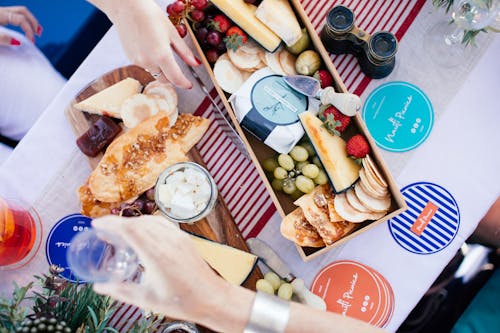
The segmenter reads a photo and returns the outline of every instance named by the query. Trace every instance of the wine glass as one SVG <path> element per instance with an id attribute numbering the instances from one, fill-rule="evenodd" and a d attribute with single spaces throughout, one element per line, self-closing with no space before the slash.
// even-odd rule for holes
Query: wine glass
<path id="1" fill-rule="evenodd" d="M 30 262 L 37 253 L 41 243 L 42 233 L 42 227 L 40 218 L 37 212 L 31 207 L 20 201 L 12 199 L 4 199 L 0 197 L 0 270 L 11 270 L 20 268 Z"/>
<path id="2" fill-rule="evenodd" d="M 486 27 L 494 21 L 498 12 L 499 5 L 499 0 L 455 0 L 452 9 L 452 22 L 441 22 L 432 27 L 428 32 L 427 37 L 424 41 L 427 52 L 433 61 L 444 67 L 454 67 L 468 60 L 471 54 L 471 48 L 466 48 L 462 42 L 465 30 L 480 30 Z"/>
<path id="3" fill-rule="evenodd" d="M 90 228 L 86 231 L 79 232 L 72 238 L 67 254 L 67 259 L 69 267 L 74 275 L 82 282 L 111 282 L 122 281 L 128 279 L 137 271 L 139 264 L 138 257 L 132 248 L 118 236 L 105 231 Z"/>

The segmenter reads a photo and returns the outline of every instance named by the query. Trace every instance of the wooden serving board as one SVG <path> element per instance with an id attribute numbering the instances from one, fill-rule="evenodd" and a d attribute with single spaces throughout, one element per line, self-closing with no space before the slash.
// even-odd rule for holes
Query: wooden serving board
<path id="1" fill-rule="evenodd" d="M 93 122 L 97 120 L 100 116 L 88 114 L 74 108 L 73 105 L 114 84 L 128 77 L 131 77 L 137 80 L 144 86 L 155 79 L 150 74 L 140 67 L 131 64 L 130 66 L 118 68 L 106 74 L 92 82 L 77 95 L 71 102 L 65 112 L 69 122 L 75 134 L 75 139 L 85 133 Z M 242 235 L 224 201 L 219 193 L 218 199 L 214 209 L 206 218 L 192 224 L 181 224 L 181 229 L 217 242 L 229 245 L 247 252 L 250 252 Z M 243 286 L 249 289 L 255 290 L 256 281 L 263 277 L 260 271 L 256 265 L 254 270 L 245 282 Z M 195 146 L 187 153 L 190 160 L 206 167 L 202 158 Z M 89 158 L 89 162 L 92 168 L 96 167 L 102 157 L 102 154 L 93 158 Z M 203 329 L 202 332 L 211 332 L 207 329 Z"/>

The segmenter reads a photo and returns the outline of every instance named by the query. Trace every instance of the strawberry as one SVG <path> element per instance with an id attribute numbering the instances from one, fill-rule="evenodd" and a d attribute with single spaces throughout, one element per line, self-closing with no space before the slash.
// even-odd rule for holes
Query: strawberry
<path id="1" fill-rule="evenodd" d="M 248 38 L 247 34 L 240 28 L 236 26 L 233 26 L 227 30 L 225 39 L 224 40 L 228 49 L 233 49 L 231 50 L 236 51 L 239 47 L 247 42 Z"/>
<path id="2" fill-rule="evenodd" d="M 345 130 L 350 123 L 351 119 L 350 117 L 343 114 L 336 107 L 329 105 L 324 108 L 320 110 L 319 117 L 323 122 L 324 127 L 332 134 L 335 135 L 340 136 Z"/>
<path id="3" fill-rule="evenodd" d="M 347 141 L 346 148 L 348 155 L 356 159 L 360 159 L 363 158 L 370 153 L 370 147 L 366 139 L 363 135 L 357 134 L 352 137 Z"/>
<path id="4" fill-rule="evenodd" d="M 318 80 L 320 81 L 321 88 L 323 88 L 334 85 L 333 84 L 333 77 L 327 70 L 321 69 L 317 71 L 316 71 L 313 76 Z"/>
<path id="5" fill-rule="evenodd" d="M 209 23 L 207 27 L 212 28 L 222 33 L 226 33 L 229 29 L 231 27 L 231 23 L 230 21 L 225 15 L 219 14 L 214 17 Z"/>

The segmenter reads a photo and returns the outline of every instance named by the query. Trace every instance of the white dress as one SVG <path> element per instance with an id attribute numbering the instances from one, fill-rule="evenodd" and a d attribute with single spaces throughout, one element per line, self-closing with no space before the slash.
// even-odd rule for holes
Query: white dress
<path id="1" fill-rule="evenodd" d="M 20 140 L 28 131 L 65 83 L 65 79 L 56 71 L 38 48 L 21 34 L 0 26 L 0 33 L 6 33 L 20 41 L 21 46 L 6 46 L 0 45 L 0 134 L 14 140 Z M 6 159 L 11 152 L 11 148 L 0 143 L 0 165 Z"/>

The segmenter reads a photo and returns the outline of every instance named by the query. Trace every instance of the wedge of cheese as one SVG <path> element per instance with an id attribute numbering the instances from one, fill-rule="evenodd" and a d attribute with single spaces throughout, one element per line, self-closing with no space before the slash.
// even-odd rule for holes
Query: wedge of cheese
<path id="1" fill-rule="evenodd" d="M 228 246 L 195 236 L 190 236 L 200 254 L 210 267 L 212 267 L 222 278 L 231 283 L 237 285 L 243 284 L 253 270 L 258 258 L 253 254 Z"/>
<path id="2" fill-rule="evenodd" d="M 301 38 L 302 34 L 299 23 L 291 6 L 288 0 L 263 0 L 255 12 L 255 16 L 284 41 L 287 46 L 292 46 Z"/>
<path id="3" fill-rule="evenodd" d="M 358 179 L 361 166 L 348 156 L 346 149 L 346 144 L 344 140 L 338 136 L 330 134 L 323 125 L 321 120 L 309 111 L 299 114 L 300 120 L 324 168 L 333 187 L 335 193 L 340 193 L 350 188 Z"/>
<path id="4" fill-rule="evenodd" d="M 257 42 L 270 52 L 272 52 L 277 49 L 281 42 L 280 38 L 271 30 L 254 16 L 257 7 L 248 3 L 244 2 L 244 0 L 210 0 L 215 5 Z M 276 13 L 280 17 L 282 16 L 278 13 Z"/>
<path id="5" fill-rule="evenodd" d="M 142 87 L 139 81 L 131 78 L 127 78 L 107 88 L 74 105 L 75 108 L 90 113 L 109 116 L 116 118 L 121 119 L 120 110 L 124 101 L 141 91 Z"/>

